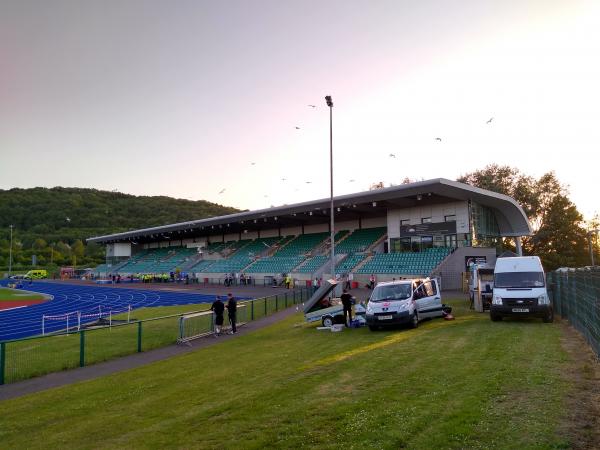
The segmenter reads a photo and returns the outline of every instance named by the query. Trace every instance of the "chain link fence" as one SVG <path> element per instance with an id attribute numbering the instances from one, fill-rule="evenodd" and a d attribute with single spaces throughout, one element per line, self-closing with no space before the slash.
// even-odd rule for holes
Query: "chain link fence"
<path id="1" fill-rule="evenodd" d="M 72 368 L 81 367 L 127 355 L 175 344 L 180 336 L 180 318 L 189 313 L 178 314 L 143 320 L 121 323 L 113 322 L 112 326 L 91 327 L 73 332 L 66 332 L 15 340 L 0 342 L 0 385 Z M 312 288 L 301 287 L 287 292 L 252 300 L 239 302 L 240 308 L 239 322 L 247 322 L 259 319 L 291 306 L 306 301 L 312 293 Z M 206 328 L 205 333 L 213 332 L 213 320 L 206 320 L 202 326 Z"/>
<path id="2" fill-rule="evenodd" d="M 555 313 L 568 320 L 588 341 L 596 353 L 600 356 L 600 267 L 596 266 L 592 268 L 559 270 L 548 273 L 548 286 Z"/>

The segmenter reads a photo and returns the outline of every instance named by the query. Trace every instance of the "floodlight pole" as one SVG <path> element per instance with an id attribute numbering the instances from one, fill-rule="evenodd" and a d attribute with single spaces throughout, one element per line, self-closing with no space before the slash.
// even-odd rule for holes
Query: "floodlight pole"
<path id="1" fill-rule="evenodd" d="M 332 279 L 336 280 L 335 265 L 335 232 L 334 211 L 333 188 L 333 158 L 332 135 L 332 114 L 333 102 L 331 96 L 326 96 L 325 98 L 327 105 L 330 110 L 330 230 L 331 252 L 331 271 Z"/>
<path id="2" fill-rule="evenodd" d="M 12 252 L 13 232 L 13 224 L 9 225 L 10 229 L 10 239 L 9 258 L 9 268 L 8 273 L 9 277 L 11 276 L 12 266 Z"/>

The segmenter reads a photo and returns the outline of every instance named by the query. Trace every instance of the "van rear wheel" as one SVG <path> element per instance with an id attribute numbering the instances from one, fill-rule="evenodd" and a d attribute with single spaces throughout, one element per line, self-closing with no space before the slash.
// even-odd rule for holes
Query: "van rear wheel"
<path id="1" fill-rule="evenodd" d="M 491 321 L 495 322 L 500 321 L 502 320 L 502 316 L 497 315 L 493 314 L 490 314 L 490 317 Z"/>

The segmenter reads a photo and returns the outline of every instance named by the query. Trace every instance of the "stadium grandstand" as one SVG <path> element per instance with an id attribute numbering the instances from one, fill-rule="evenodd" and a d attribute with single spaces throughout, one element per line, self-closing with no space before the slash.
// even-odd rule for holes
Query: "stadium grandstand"
<path id="1" fill-rule="evenodd" d="M 379 281 L 402 277 L 462 274 L 470 261 L 494 262 L 504 237 L 514 239 L 517 254 L 521 254 L 521 237 L 531 235 L 531 230 L 525 213 L 515 200 L 507 196 L 446 179 L 429 180 L 341 196 L 334 197 L 335 241 L 334 249 L 336 276 L 353 272 L 356 282 L 366 282 L 371 275 L 376 275 Z M 258 279 L 288 274 L 300 282 L 331 276 L 330 199 L 322 199 L 307 202 L 198 220 L 89 238 L 88 241 L 106 245 L 106 263 L 95 269 L 99 276 L 116 274 L 131 276 L 142 274 L 186 273 L 196 279 L 211 278 L 244 273 Z M 446 287 L 459 287 L 460 278 L 445 276 Z"/>

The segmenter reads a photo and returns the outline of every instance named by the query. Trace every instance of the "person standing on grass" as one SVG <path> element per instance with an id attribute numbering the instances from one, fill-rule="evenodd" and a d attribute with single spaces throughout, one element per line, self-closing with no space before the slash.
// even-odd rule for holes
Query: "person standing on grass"
<path id="1" fill-rule="evenodd" d="M 346 327 L 349 327 L 352 321 L 352 301 L 353 297 L 348 293 L 346 289 L 344 289 L 342 294 L 340 298 L 342 302 L 344 318 Z M 346 319 L 346 315 L 348 315 L 348 319 Z"/>
<path id="2" fill-rule="evenodd" d="M 215 317 L 215 337 L 220 336 L 222 327 L 224 320 L 224 312 L 225 306 L 219 297 L 217 296 L 210 309 L 214 313 Z"/>
<path id="3" fill-rule="evenodd" d="M 228 310 L 228 314 L 229 320 L 231 324 L 231 329 L 230 334 L 233 334 L 237 332 L 236 324 L 237 302 L 231 293 L 228 293 L 228 301 L 226 306 Z"/>

